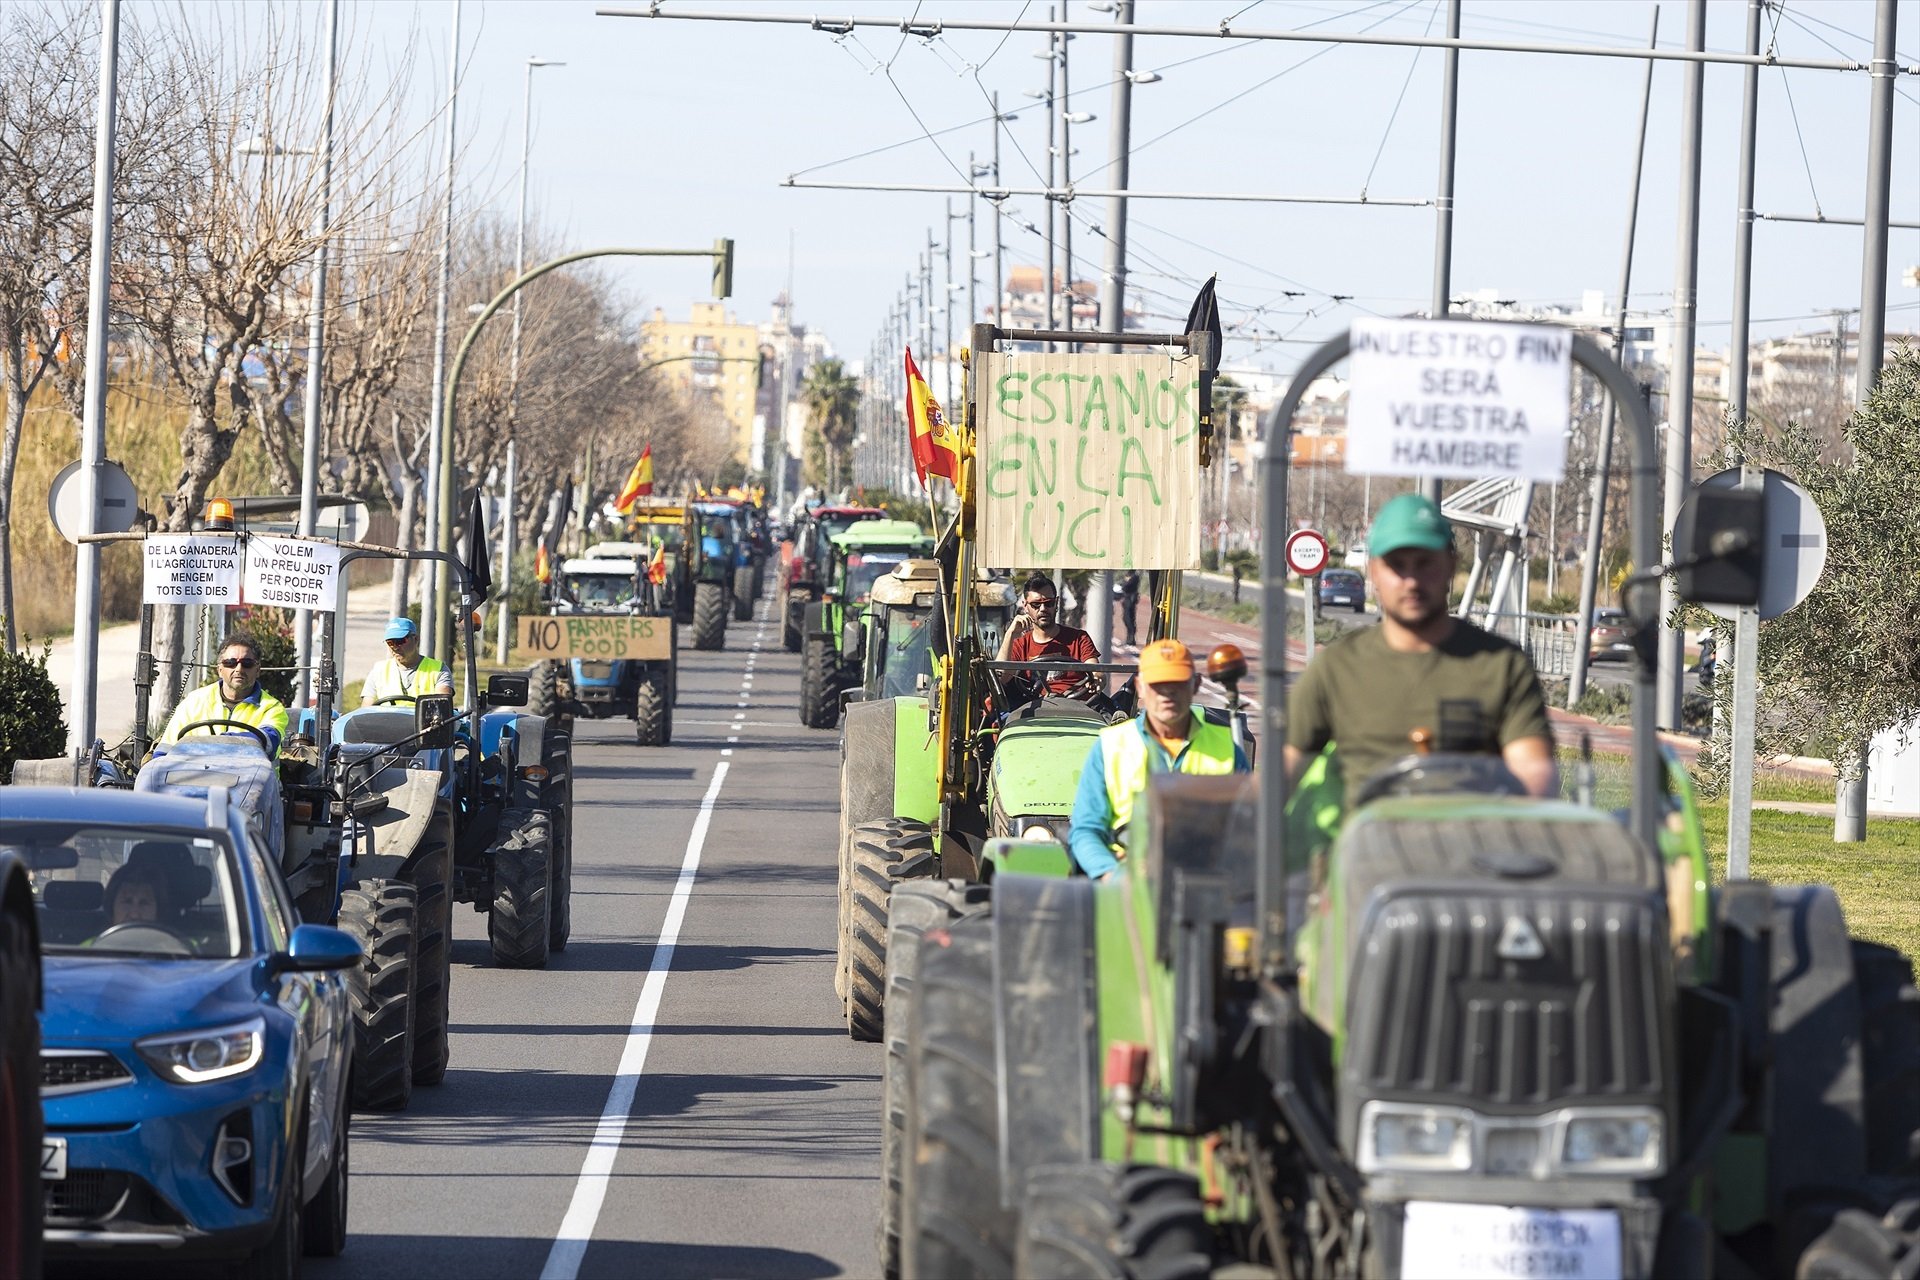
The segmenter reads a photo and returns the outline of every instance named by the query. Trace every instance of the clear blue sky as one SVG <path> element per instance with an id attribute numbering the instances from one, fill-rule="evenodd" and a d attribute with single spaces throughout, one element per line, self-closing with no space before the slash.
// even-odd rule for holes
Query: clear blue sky
<path id="1" fill-rule="evenodd" d="M 461 120 L 469 184 L 511 215 L 525 57 L 535 54 L 569 64 L 536 73 L 532 194 L 539 216 L 568 244 L 704 245 L 721 233 L 739 241 L 735 307 L 758 320 L 786 279 L 791 234 L 796 311 L 853 359 L 862 357 L 943 209 L 942 196 L 782 190 L 789 172 L 850 181 L 941 182 L 992 146 L 985 90 L 1018 114 L 1002 152 L 1004 182 L 1037 187 L 1030 163 L 1044 168 L 1044 115 L 1022 92 L 1045 84 L 1044 35 L 952 32 L 928 44 L 870 28 L 843 42 L 804 27 L 600 17 L 578 0 L 464 0 Z M 1436 186 L 1440 51 L 1143 37 L 1132 62 L 1164 78 L 1134 91 L 1132 186 L 1155 189 L 1430 197 Z M 1641 62 L 1469 52 L 1461 67 L 1454 294 L 1493 288 L 1501 297 L 1576 302 L 1583 288 L 1613 290 L 1619 271 Z M 1229 341 L 1228 357 L 1283 368 L 1363 308 L 1385 314 L 1424 307 L 1431 283 L 1433 210 L 1142 201 L 1132 201 L 1133 280 L 1154 310 L 1180 316 L 1198 281 L 1218 269 L 1228 325 L 1259 315 Z M 1869 84 L 1864 73 L 1762 71 L 1757 209 L 1858 217 L 1863 203 Z M 1822 327 L 1819 310 L 1859 305 L 1862 237 L 1857 228 L 1761 223 L 1755 234 L 1754 313 L 1759 335 Z M 1730 310 L 1741 68 L 1707 67 L 1699 301 L 1703 343 L 1724 344 Z M 1657 66 L 1633 287 L 1637 307 L 1668 306 L 1676 283 L 1681 65 Z M 1233 14 L 1239 27 L 1439 32 L 1442 0 L 1373 4 L 1140 0 L 1135 21 L 1208 27 Z M 1620 44 L 1644 43 L 1654 6 L 1629 0 L 1467 1 L 1462 34 L 1489 38 Z M 1782 57 L 1869 56 L 1871 0 L 1789 0 L 1776 39 Z M 1074 130 L 1076 180 L 1105 164 L 1112 42 L 1090 35 L 1072 43 L 1073 106 L 1099 118 Z M 444 77 L 451 0 L 360 4 L 353 23 L 374 40 L 401 40 L 411 24 L 424 42 L 423 79 Z M 1897 80 L 1893 218 L 1920 221 L 1920 76 Z M 678 314 L 707 289 L 703 265 L 642 264 L 613 267 L 635 295 Z M 1044 19 L 1047 4 L 832 0 L 831 13 Z M 1890 329 L 1920 330 L 1920 290 L 1901 286 L 1902 269 L 1920 264 L 1920 231 L 1894 232 L 1889 277 Z M 1708 48 L 1740 49 L 1746 5 L 1718 0 L 1709 5 Z M 1920 62 L 1920 0 L 1901 0 L 1902 65 Z M 1008 264 L 1039 262 L 1041 240 L 1008 224 Z M 1683 43 L 1687 6 L 1668 2 L 1660 10 L 1661 45 Z M 1081 225 L 1074 235 L 1080 275 L 1096 275 L 1101 242 Z M 784 0 L 724 5 L 670 0 L 673 11 L 779 10 Z M 1042 201 L 1011 199 L 1008 210 L 1038 222 Z M 1104 223 L 1104 202 L 1087 200 L 1077 212 Z M 1076 1 L 1074 20 L 1111 20 Z"/>

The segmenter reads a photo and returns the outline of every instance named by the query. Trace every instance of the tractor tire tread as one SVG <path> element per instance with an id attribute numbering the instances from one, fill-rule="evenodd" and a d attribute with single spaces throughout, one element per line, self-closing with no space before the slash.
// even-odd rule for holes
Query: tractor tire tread
<path id="1" fill-rule="evenodd" d="M 451 970 L 452 899 L 451 894 L 453 831 L 452 815 L 437 809 L 421 852 L 413 858 L 407 878 L 416 890 L 416 951 L 414 977 L 414 1084 L 434 1085 L 443 1081 L 449 1059 L 449 989 Z"/>
<path id="2" fill-rule="evenodd" d="M 894 886 L 905 880 L 929 878 L 936 867 L 933 833 L 929 825 L 908 819 L 892 818 L 856 826 L 850 834 L 849 887 L 843 898 L 848 915 L 842 926 L 847 940 L 847 1024 L 850 1037 L 862 1041 L 879 1041 L 884 1033 L 884 1005 L 886 981 L 889 904 Z"/>
<path id="3" fill-rule="evenodd" d="M 1020 1231 L 1015 1258 L 1014 1274 L 1041 1280 L 1204 1280 L 1213 1270 L 1215 1242 L 1196 1179 L 1189 1174 L 1155 1166 L 1090 1162 L 1033 1169 L 1023 1192 Z"/>
<path id="4" fill-rule="evenodd" d="M 663 670 L 655 669 L 643 676 L 637 693 L 635 715 L 637 745 L 642 746 L 667 746 L 671 739 L 671 695 L 668 675 Z"/>
<path id="5" fill-rule="evenodd" d="M 403 1111 L 411 1102 L 414 1064 L 417 896 L 413 885 L 397 881 L 368 879 L 342 892 L 337 926 L 361 942 L 361 963 L 346 972 L 346 984 L 354 1025 L 351 1103 L 360 1110 Z"/>
<path id="6" fill-rule="evenodd" d="M 696 650 L 715 651 L 724 649 L 727 627 L 727 611 L 726 592 L 722 584 L 703 582 L 695 586 L 692 622 L 692 645 Z"/>
<path id="7" fill-rule="evenodd" d="M 549 960 L 552 853 L 552 833 L 548 816 L 540 810 L 509 810 L 501 817 L 501 828 L 508 834 L 491 851 L 493 870 L 493 896 L 487 925 L 494 963 L 507 968 L 543 968 Z"/>

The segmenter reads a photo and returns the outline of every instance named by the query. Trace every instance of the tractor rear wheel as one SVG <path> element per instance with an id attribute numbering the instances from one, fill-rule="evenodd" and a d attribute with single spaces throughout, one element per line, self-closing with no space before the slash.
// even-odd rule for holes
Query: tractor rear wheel
<path id="1" fill-rule="evenodd" d="M 1870 1174 L 1910 1175 L 1920 1152 L 1914 1144 L 1920 1133 L 1920 990 L 1916 990 L 1912 963 L 1895 948 L 1854 939 L 1851 947 L 1861 1011 L 1864 1129 L 1867 1141 L 1867 1167 Z"/>
<path id="2" fill-rule="evenodd" d="M 832 729 L 839 720 L 839 661 L 826 636 L 811 636 L 805 640 L 800 696 L 800 720 L 807 728 Z"/>
<path id="3" fill-rule="evenodd" d="M 410 1104 L 413 1080 L 414 984 L 416 957 L 416 893 L 413 885 L 398 881 L 368 880 L 342 892 L 337 926 L 361 943 L 362 960 L 346 972 L 346 983 L 354 1024 L 351 1102 L 359 1109 L 402 1111 Z"/>
<path id="4" fill-rule="evenodd" d="M 889 900 L 894 886 L 901 881 L 930 877 L 937 868 L 934 838 L 929 824 L 910 819 L 891 817 L 855 826 L 849 834 L 847 891 L 841 895 L 847 969 L 845 1009 L 849 1036 L 858 1041 L 879 1041 L 883 1032 L 887 964 Z"/>
<path id="5" fill-rule="evenodd" d="M 572 767 L 570 738 L 558 743 L 550 737 L 545 755 L 548 776 L 542 795 L 542 807 L 549 817 L 552 842 L 553 883 L 550 895 L 550 952 L 564 952 L 570 936 L 571 913 L 570 908 L 572 862 Z"/>
<path id="6" fill-rule="evenodd" d="M 454 820 L 450 808 L 438 802 L 430 826 L 410 864 L 409 878 L 416 891 L 416 959 L 414 981 L 414 1084 L 433 1085 L 443 1081 L 449 1058 L 449 1009 L 452 854 Z"/>
<path id="7" fill-rule="evenodd" d="M 663 668 L 653 668 L 643 676 L 636 697 L 636 740 L 639 746 L 664 746 L 669 744 L 671 736 L 671 696 L 669 675 Z"/>
<path id="8" fill-rule="evenodd" d="M 987 1280 L 1012 1274 L 1015 1216 L 1001 1206 L 991 916 L 982 912 L 925 935 L 920 956 L 908 1050 L 910 1109 L 906 1122 L 901 1253 L 902 1273 L 908 1277 L 939 1277 L 945 1280 Z"/>
<path id="9" fill-rule="evenodd" d="M 1195 1177 L 1160 1167 L 1092 1163 L 1041 1167 L 1033 1171 L 1023 1191 L 1020 1231 L 1013 1274 L 1036 1280 L 1205 1280 L 1213 1266 L 1213 1236 Z"/>
<path id="10" fill-rule="evenodd" d="M 549 959 L 552 873 L 552 832 L 546 813 L 536 810 L 509 810 L 500 818 L 504 839 L 490 851 L 493 871 L 493 896 L 489 913 L 488 932 L 494 960 L 500 967 L 543 968 Z"/>
<path id="11" fill-rule="evenodd" d="M 733 618 L 737 621 L 747 621 L 751 619 L 757 595 L 752 566 L 738 566 L 733 573 Z"/>
<path id="12" fill-rule="evenodd" d="M 692 623 L 692 640 L 694 648 L 701 650 L 721 650 L 724 646 L 727 626 L 726 593 L 722 584 L 703 582 L 696 585 Z"/>
<path id="13" fill-rule="evenodd" d="M 549 660 L 536 663 L 531 673 L 529 695 L 527 707 L 528 713 L 546 718 L 553 718 L 558 715 L 557 682 L 557 672 L 555 664 Z"/>
<path id="14" fill-rule="evenodd" d="M 983 884 L 952 879 L 903 881 L 895 885 L 887 916 L 885 1007 L 888 1014 L 885 1024 L 886 1063 L 883 1078 L 882 1207 L 877 1244 L 884 1277 L 894 1280 L 900 1275 L 900 1231 L 907 1120 L 910 1110 L 907 1064 L 909 1030 L 912 1023 L 912 1000 L 922 939 L 930 928 L 945 927 L 988 906 L 990 890 Z"/>
<path id="15" fill-rule="evenodd" d="M 1816 1238 L 1799 1260 L 1796 1276 L 1801 1280 L 1881 1280 L 1885 1277 L 1910 1276 L 1920 1272 L 1920 1198 L 1899 1202 L 1879 1220 L 1859 1209 L 1841 1210 L 1829 1228 Z"/>

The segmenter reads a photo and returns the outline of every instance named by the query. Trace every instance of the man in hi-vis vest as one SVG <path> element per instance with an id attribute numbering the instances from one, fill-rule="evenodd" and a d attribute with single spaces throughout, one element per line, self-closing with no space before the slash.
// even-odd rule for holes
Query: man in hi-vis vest
<path id="1" fill-rule="evenodd" d="M 1140 654 L 1136 683 L 1141 714 L 1127 722 L 1106 727 L 1095 740 L 1083 767 L 1071 817 L 1069 844 L 1072 857 L 1086 875 L 1098 879 L 1114 871 L 1123 853 L 1122 841 L 1136 802 L 1152 773 L 1177 772 L 1198 775 L 1220 775 L 1250 771 L 1250 762 L 1234 741 L 1231 728 L 1213 723 L 1192 708 L 1199 681 L 1190 651 L 1179 640 L 1165 639 L 1149 644 Z"/>
<path id="2" fill-rule="evenodd" d="M 409 699 L 434 694 L 451 695 L 453 691 L 451 676 L 440 660 L 420 655 L 417 625 L 408 617 L 396 617 L 391 620 L 385 631 L 385 641 L 390 655 L 374 665 L 362 685 L 361 706 L 370 706 L 383 699 Z"/>
<path id="3" fill-rule="evenodd" d="M 192 730 L 193 734 L 254 736 L 233 724 L 250 726 L 265 739 L 269 756 L 277 754 L 289 722 L 286 707 L 259 683 L 259 650 L 251 638 L 237 633 L 229 635 L 220 643 L 216 682 L 192 691 L 180 701 L 157 742 L 163 744 L 179 741 L 187 726 L 202 722 L 233 721 L 228 725 L 211 724 Z"/>

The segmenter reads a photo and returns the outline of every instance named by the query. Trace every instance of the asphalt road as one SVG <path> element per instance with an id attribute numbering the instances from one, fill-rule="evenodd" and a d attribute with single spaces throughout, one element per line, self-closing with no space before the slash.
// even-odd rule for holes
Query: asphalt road
<path id="1" fill-rule="evenodd" d="M 575 871 L 572 944 L 542 972 L 490 968 L 483 915 L 459 908 L 452 988 L 452 1063 L 444 1085 L 419 1090 L 403 1115 L 357 1114 L 352 1125 L 351 1241 L 339 1260 L 309 1260 L 310 1277 L 788 1277 L 875 1276 L 881 1048 L 848 1041 L 833 992 L 837 736 L 798 725 L 798 658 L 783 651 L 774 624 L 733 622 L 724 653 L 685 650 L 671 748 L 635 747 L 629 720 L 576 722 Z"/>

